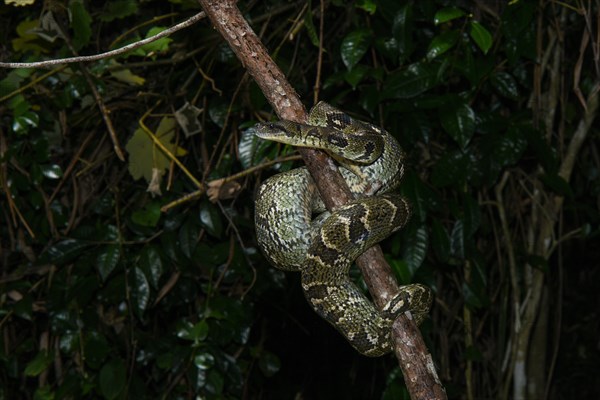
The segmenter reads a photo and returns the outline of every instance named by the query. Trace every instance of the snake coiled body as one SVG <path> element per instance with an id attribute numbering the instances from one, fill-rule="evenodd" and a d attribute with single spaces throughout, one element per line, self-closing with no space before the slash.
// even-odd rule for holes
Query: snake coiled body
<path id="1" fill-rule="evenodd" d="M 398 314 L 411 310 L 418 324 L 427 315 L 431 301 L 430 289 L 418 284 L 404 286 L 394 298 L 379 312 L 349 278 L 348 271 L 355 259 L 367 249 L 402 227 L 409 218 L 410 210 L 406 200 L 391 191 L 399 185 L 404 169 L 402 152 L 396 140 L 385 131 L 371 124 L 353 119 L 346 114 L 321 101 L 310 112 L 308 124 L 300 124 L 288 121 L 258 124 L 255 128 L 256 135 L 262 138 L 299 146 L 320 148 L 328 152 L 341 166 L 340 170 L 356 199 L 330 213 L 326 210 L 307 168 L 299 168 L 279 174 L 265 181 L 259 189 L 256 200 L 255 221 L 259 246 L 270 263 L 280 269 L 300 272 L 303 290 L 309 303 L 318 314 L 332 324 L 361 353 L 368 356 L 380 356 L 392 350 L 391 325 Z"/>

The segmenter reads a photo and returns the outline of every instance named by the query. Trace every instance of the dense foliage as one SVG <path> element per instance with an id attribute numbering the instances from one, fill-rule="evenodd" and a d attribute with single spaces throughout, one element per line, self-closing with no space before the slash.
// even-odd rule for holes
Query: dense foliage
<path id="1" fill-rule="evenodd" d="M 246 128 L 273 115 L 262 94 L 207 20 L 123 55 L 82 64 L 0 71 L 0 398 L 149 398 L 406 398 L 399 367 L 392 356 L 375 359 L 361 357 L 305 304 L 296 274 L 285 274 L 270 267 L 257 249 L 253 229 L 253 195 L 262 178 L 297 165 L 297 161 L 266 162 L 293 154 L 293 149 L 256 141 Z M 388 129 L 405 148 L 409 167 L 402 188 L 415 210 L 409 226 L 382 244 L 400 283 L 423 282 L 437 293 L 432 312 L 422 329 L 450 398 L 570 398 L 575 391 L 582 399 L 599 395 L 598 313 L 598 245 L 600 181 L 596 116 L 599 75 L 597 4 L 518 1 L 455 4 L 441 0 L 402 2 L 396 0 L 239 1 L 240 7 L 308 107 L 319 98 Z M 70 0 L 0 8 L 0 60 L 34 61 L 105 52 L 153 35 L 201 10 L 194 1 Z M 205 184 L 258 166 L 254 171 L 217 187 L 210 202 L 204 192 Z"/>

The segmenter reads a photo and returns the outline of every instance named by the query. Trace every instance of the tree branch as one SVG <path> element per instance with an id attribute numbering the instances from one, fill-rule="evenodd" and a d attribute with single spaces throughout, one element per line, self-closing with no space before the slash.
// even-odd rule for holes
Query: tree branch
<path id="1" fill-rule="evenodd" d="M 284 75 L 268 54 L 267 50 L 245 20 L 233 0 L 198 0 L 214 26 L 226 40 L 238 58 L 254 79 L 273 108 L 280 118 L 298 122 L 305 122 L 307 118 L 306 111 L 297 94 Z M 408 389 L 413 399 L 445 399 L 446 395 L 440 383 L 420 333 L 410 315 L 401 315 L 394 325 L 393 332 L 396 354 L 399 360 Z M 332 160 L 322 152 L 312 149 L 298 148 L 310 172 L 327 207 L 333 209 L 354 198 Z M 376 304 L 380 307 L 398 292 L 399 288 L 379 246 L 374 246 L 362 255 L 357 262 Z"/>

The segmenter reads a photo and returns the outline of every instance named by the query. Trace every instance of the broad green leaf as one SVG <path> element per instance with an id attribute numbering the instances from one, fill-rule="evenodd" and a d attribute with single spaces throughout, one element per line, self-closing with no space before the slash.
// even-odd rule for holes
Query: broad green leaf
<path id="1" fill-rule="evenodd" d="M 428 245 L 428 233 L 425 225 L 422 225 L 411 232 L 408 243 L 406 244 L 406 248 L 403 254 L 403 259 L 406 261 L 408 269 L 411 275 L 410 277 L 411 281 L 415 273 L 423 262 L 427 253 Z"/>
<path id="2" fill-rule="evenodd" d="M 199 231 L 198 225 L 192 220 L 188 218 L 183 224 L 179 232 L 179 238 L 181 251 L 189 258 L 191 259 L 195 250 L 196 246 L 198 245 Z"/>
<path id="3" fill-rule="evenodd" d="M 46 370 L 52 363 L 54 358 L 53 353 L 45 350 L 41 350 L 26 366 L 24 372 L 25 376 L 29 376 L 33 377 L 37 376 Z"/>
<path id="4" fill-rule="evenodd" d="M 27 111 L 14 118 L 12 125 L 13 131 L 18 134 L 24 134 L 28 133 L 30 128 L 34 128 L 38 126 L 39 120 L 39 115 L 31 111 Z"/>
<path id="5" fill-rule="evenodd" d="M 174 40 L 168 37 L 164 37 L 147 44 L 143 46 L 138 49 L 144 52 L 145 56 L 149 56 L 156 57 L 156 53 L 161 53 L 166 52 L 169 48 L 169 44 Z M 166 27 L 153 27 L 146 33 L 146 38 L 150 38 L 167 29 Z"/>
<path id="6" fill-rule="evenodd" d="M 100 390 L 105 399 L 109 400 L 116 399 L 124 389 L 127 380 L 125 364 L 120 359 L 113 359 L 105 364 L 100 371 L 99 378 L 99 382 Z"/>
<path id="7" fill-rule="evenodd" d="M 263 351 L 259 359 L 259 366 L 262 372 L 266 377 L 270 377 L 274 375 L 279 371 L 281 367 L 281 363 L 278 357 L 273 353 L 267 351 Z"/>
<path id="8" fill-rule="evenodd" d="M 53 387 L 49 385 L 43 385 L 45 386 L 38 387 L 35 391 L 33 398 L 33 400 L 55 400 L 56 396 L 56 394 Z"/>
<path id="9" fill-rule="evenodd" d="M 410 55 L 414 49 L 414 43 L 413 38 L 414 28 L 413 5 L 411 2 L 407 2 L 401 6 L 394 18 L 392 25 L 392 33 L 396 41 L 400 63 L 403 63 Z"/>
<path id="10" fill-rule="evenodd" d="M 160 204 L 154 201 L 146 205 L 143 209 L 135 210 L 131 215 L 132 220 L 137 224 L 143 226 L 151 227 L 155 227 L 161 217 Z"/>
<path id="11" fill-rule="evenodd" d="M 465 301 L 470 307 L 475 309 L 479 308 L 483 305 L 479 297 L 466 282 L 463 282 L 462 288 L 463 294 Z"/>
<path id="12" fill-rule="evenodd" d="M 86 9 L 82 0 L 71 0 L 69 6 L 71 23 L 71 27 L 73 30 L 73 37 L 72 42 L 75 49 L 79 50 L 89 43 L 91 36 L 91 24 L 92 20 Z"/>
<path id="13" fill-rule="evenodd" d="M 41 165 L 41 171 L 43 175 L 47 178 L 52 179 L 58 179 L 62 177 L 63 175 L 62 168 L 57 164 L 52 164 L 50 165 Z"/>
<path id="14" fill-rule="evenodd" d="M 451 239 L 450 246 L 450 252 L 453 257 L 460 259 L 464 259 L 465 253 L 465 246 L 464 225 L 462 220 L 456 220 L 454 224 L 450 238 Z"/>
<path id="15" fill-rule="evenodd" d="M 518 127 L 510 126 L 505 134 L 501 134 L 498 138 L 492 142 L 493 148 L 490 149 L 490 154 L 493 160 L 497 163 L 500 168 L 513 165 L 520 159 L 527 146 L 527 141 L 525 135 Z"/>
<path id="16" fill-rule="evenodd" d="M 215 237 L 220 238 L 222 234 L 223 230 L 223 225 L 221 216 L 220 212 L 216 206 L 207 201 L 203 201 L 200 205 L 200 211 L 199 215 L 201 226 L 211 235 Z"/>
<path id="17" fill-rule="evenodd" d="M 551 190 L 560 195 L 572 199 L 574 198 L 574 194 L 568 182 L 560 176 L 556 174 L 549 174 L 547 173 L 540 176 L 541 180 L 545 186 L 549 187 Z"/>
<path id="18" fill-rule="evenodd" d="M 100 368 L 109 354 L 111 349 L 109 343 L 103 335 L 97 332 L 91 332 L 86 335 L 84 348 L 85 360 L 86 365 L 94 369 Z"/>
<path id="19" fill-rule="evenodd" d="M 468 173 L 467 168 L 469 163 L 468 156 L 459 150 L 448 152 L 435 164 L 431 177 L 431 182 L 437 187 L 445 187 L 456 183 L 465 182 Z"/>
<path id="20" fill-rule="evenodd" d="M 433 219 L 431 227 L 432 230 L 431 235 L 432 239 L 431 242 L 433 249 L 440 261 L 445 262 L 447 261 L 450 254 L 450 235 L 446 229 L 438 219 Z"/>
<path id="21" fill-rule="evenodd" d="M 121 253 L 121 249 L 120 245 L 116 244 L 111 244 L 104 247 L 98 255 L 96 262 L 96 267 L 97 265 L 99 275 L 104 283 L 108 277 L 117 265 L 119 261 Z"/>
<path id="22" fill-rule="evenodd" d="M 460 31 L 456 30 L 452 30 L 441 33 L 439 36 L 434 37 L 429 46 L 427 53 L 427 59 L 431 60 L 443 54 L 455 46 L 460 36 Z"/>
<path id="23" fill-rule="evenodd" d="M 461 102 L 461 103 L 444 107 L 440 111 L 440 117 L 442 125 L 446 132 L 459 144 L 462 149 L 466 148 L 475 130 L 475 114 L 471 107 L 466 102 Z"/>
<path id="24" fill-rule="evenodd" d="M 133 277 L 130 288 L 131 291 L 133 304 L 137 313 L 137 315 L 141 316 L 147 308 L 149 303 L 150 295 L 150 287 L 145 275 L 140 268 L 137 267 L 133 269 Z"/>
<path id="25" fill-rule="evenodd" d="M 377 5 L 375 1 L 371 0 L 357 0 L 355 3 L 355 7 L 362 9 L 370 14 L 374 14 L 375 13 L 377 9 Z"/>
<path id="26" fill-rule="evenodd" d="M 471 37 L 484 54 L 487 54 L 492 45 L 492 36 L 489 31 L 476 21 L 470 21 L 470 26 L 471 28 L 469 33 Z"/>
<path id="27" fill-rule="evenodd" d="M 271 142 L 261 139 L 256 136 L 254 127 L 242 131 L 242 133 L 238 147 L 239 158 L 244 170 L 259 163 L 265 156 L 265 152 L 271 144 Z"/>
<path id="28" fill-rule="evenodd" d="M 447 7 L 437 11 L 434 17 L 434 23 L 437 25 L 459 18 L 464 16 L 467 14 L 463 10 L 453 7 Z"/>
<path id="29" fill-rule="evenodd" d="M 192 325 L 190 322 L 183 322 L 177 330 L 177 336 L 183 339 L 193 341 L 197 343 L 204 341 L 208 336 L 209 330 L 209 326 L 206 320 L 202 320 L 197 323 Z"/>
<path id="30" fill-rule="evenodd" d="M 208 374 L 205 385 L 205 388 L 207 392 L 217 397 L 218 398 L 222 398 L 221 394 L 222 394 L 225 382 L 225 378 L 220 371 L 215 369 L 211 369 Z"/>
<path id="31" fill-rule="evenodd" d="M 315 26 L 313 20 L 313 15 L 310 6 L 304 16 L 304 25 L 306 29 L 309 38 L 314 46 L 318 48 L 320 44 L 319 37 Z"/>
<path id="32" fill-rule="evenodd" d="M 472 237 L 480 226 L 481 218 L 481 214 L 478 202 L 472 197 L 468 194 L 463 194 L 463 211 L 464 233 L 466 238 Z"/>
<path id="33" fill-rule="evenodd" d="M 148 278 L 151 284 L 155 289 L 159 287 L 159 282 L 164 270 L 163 262 L 157 247 L 150 245 L 143 248 L 140 255 L 139 266 L 144 273 Z"/>
<path id="34" fill-rule="evenodd" d="M 110 22 L 116 19 L 120 19 L 135 14 L 138 10 L 138 3 L 133 0 L 117 0 L 113 1 L 109 1 L 102 10 L 99 19 L 105 22 Z"/>
<path id="35" fill-rule="evenodd" d="M 72 259 L 82 253 L 83 249 L 89 245 L 88 244 L 79 240 L 75 239 L 66 239 L 52 246 L 46 251 L 45 255 L 48 259 L 48 262 L 59 264 L 63 263 Z"/>
<path id="36" fill-rule="evenodd" d="M 365 54 L 370 46 L 372 35 L 371 31 L 367 29 L 358 29 L 351 32 L 342 40 L 341 49 L 341 54 L 342 60 L 348 70 L 352 70 Z"/>
<path id="37" fill-rule="evenodd" d="M 23 53 L 30 51 L 36 54 L 43 53 L 47 53 L 49 49 L 40 45 L 40 41 L 38 35 L 34 33 L 36 28 L 39 26 L 39 20 L 35 19 L 36 20 L 24 20 L 17 25 L 16 30 L 19 37 L 12 40 L 12 48 L 17 53 Z"/>
<path id="38" fill-rule="evenodd" d="M 370 71 L 369 67 L 360 64 L 356 66 L 351 70 L 347 71 L 344 75 L 346 81 L 351 85 L 354 90 L 357 86 Z"/>
<path id="39" fill-rule="evenodd" d="M 194 358 L 194 363 L 198 369 L 205 370 L 210 369 L 215 363 L 215 359 L 213 355 L 209 353 L 203 353 L 196 355 Z"/>
<path id="40" fill-rule="evenodd" d="M 516 81 L 512 75 L 506 72 L 498 72 L 491 75 L 490 81 L 493 87 L 497 90 L 499 94 L 512 100 L 517 100 L 519 97 L 518 86 Z"/>
<path id="41" fill-rule="evenodd" d="M 32 320 L 33 312 L 33 299 L 30 293 L 25 293 L 22 298 L 15 303 L 13 309 L 14 313 L 19 317 L 24 319 L 30 321 Z"/>
<path id="42" fill-rule="evenodd" d="M 381 100 L 392 98 L 402 99 L 411 98 L 419 95 L 435 86 L 438 79 L 438 67 L 433 64 L 417 62 L 411 65 L 407 68 L 398 72 L 390 74 L 384 83 L 381 95 Z"/>

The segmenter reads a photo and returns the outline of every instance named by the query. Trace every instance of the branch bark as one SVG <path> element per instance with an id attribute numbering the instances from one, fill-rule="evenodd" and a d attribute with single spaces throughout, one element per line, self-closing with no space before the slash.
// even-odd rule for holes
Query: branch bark
<path id="1" fill-rule="evenodd" d="M 226 40 L 238 58 L 254 79 L 280 118 L 298 122 L 305 122 L 307 118 L 306 111 L 297 94 L 282 72 L 270 57 L 266 49 L 243 17 L 233 0 L 198 0 L 214 26 Z M 445 393 L 419 331 L 409 314 L 399 316 L 393 327 L 396 355 L 399 360 L 406 384 L 412 399 L 446 399 Z M 340 206 L 354 198 L 332 160 L 324 153 L 317 150 L 298 148 L 311 174 L 326 205 L 330 210 Z M 398 292 L 399 288 L 379 246 L 374 246 L 362 255 L 357 261 L 374 301 L 380 308 Z"/>

